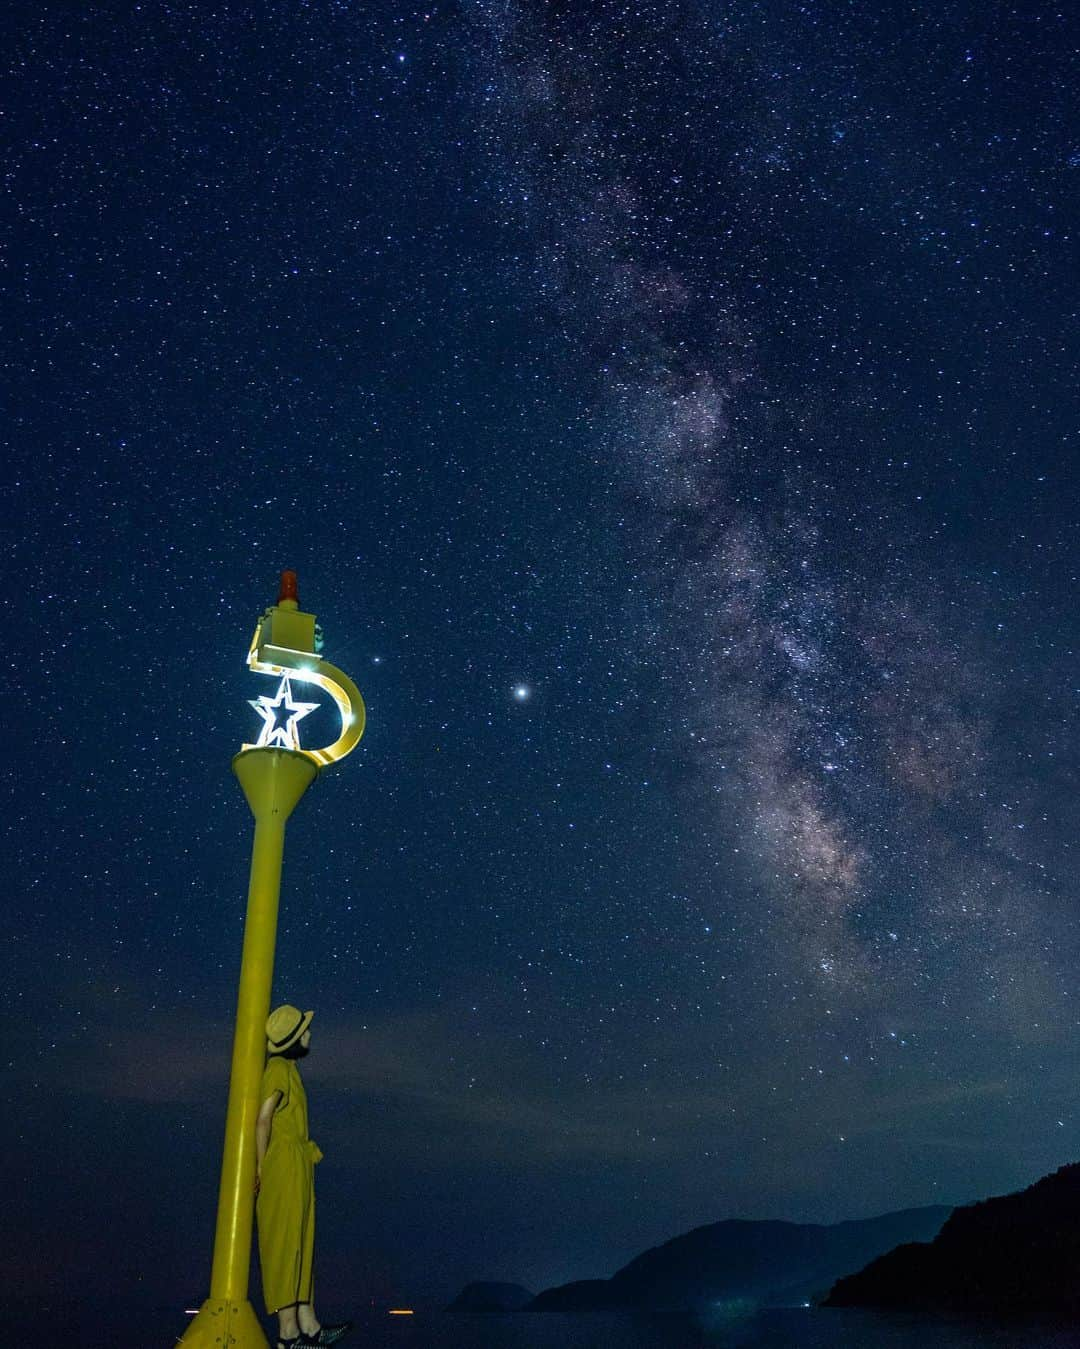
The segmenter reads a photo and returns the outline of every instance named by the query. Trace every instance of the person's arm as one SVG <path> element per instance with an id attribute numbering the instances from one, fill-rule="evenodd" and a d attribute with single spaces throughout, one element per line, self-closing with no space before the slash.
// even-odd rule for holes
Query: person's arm
<path id="1" fill-rule="evenodd" d="M 261 1184 L 261 1173 L 263 1161 L 270 1139 L 274 1114 L 282 1097 L 282 1092 L 277 1090 L 263 1102 L 257 1118 L 255 1131 L 256 1141 L 256 1170 L 255 1191 L 257 1195 Z"/>

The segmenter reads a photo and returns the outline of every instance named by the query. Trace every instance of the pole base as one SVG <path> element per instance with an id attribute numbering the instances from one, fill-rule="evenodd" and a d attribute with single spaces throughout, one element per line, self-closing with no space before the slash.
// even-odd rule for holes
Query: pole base
<path id="1" fill-rule="evenodd" d="M 250 1301 L 239 1302 L 210 1298 L 204 1302 L 179 1342 L 188 1349 L 268 1349 L 268 1342 Z"/>

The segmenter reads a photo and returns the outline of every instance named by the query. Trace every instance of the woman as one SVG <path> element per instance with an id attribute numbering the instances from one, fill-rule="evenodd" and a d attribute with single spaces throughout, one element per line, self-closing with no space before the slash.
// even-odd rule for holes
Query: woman
<path id="1" fill-rule="evenodd" d="M 301 1345 L 334 1345 L 350 1328 L 351 1324 L 321 1325 L 313 1307 L 314 1186 L 313 1168 L 323 1155 L 308 1135 L 307 1100 L 296 1062 L 310 1051 L 312 1011 L 302 1013 L 288 1003 L 273 1010 L 266 1023 L 268 1057 L 260 1092 L 261 1104 L 256 1124 L 256 1210 L 264 1297 L 269 1314 L 277 1313 L 279 1326 L 278 1349 L 300 1349 Z"/>

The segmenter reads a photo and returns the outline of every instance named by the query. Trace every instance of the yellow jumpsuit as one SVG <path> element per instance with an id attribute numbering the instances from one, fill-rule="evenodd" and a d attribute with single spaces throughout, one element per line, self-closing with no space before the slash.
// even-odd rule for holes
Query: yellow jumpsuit
<path id="1" fill-rule="evenodd" d="M 283 1094 L 274 1114 L 269 1143 L 264 1157 L 256 1208 L 263 1291 L 267 1311 L 271 1314 L 291 1304 L 311 1302 L 313 1295 L 313 1258 L 315 1211 L 313 1169 L 323 1154 L 309 1138 L 306 1094 L 295 1062 L 271 1055 L 264 1071 L 259 1097 L 260 1105 L 278 1091 Z"/>

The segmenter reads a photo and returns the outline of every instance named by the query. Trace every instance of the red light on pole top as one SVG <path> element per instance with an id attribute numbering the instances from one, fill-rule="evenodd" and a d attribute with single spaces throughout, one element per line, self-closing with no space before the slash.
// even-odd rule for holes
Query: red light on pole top
<path id="1" fill-rule="evenodd" d="M 298 606 L 297 574 L 295 570 L 283 570 L 281 574 L 278 601 L 279 605 L 286 601 L 291 601 Z"/>

